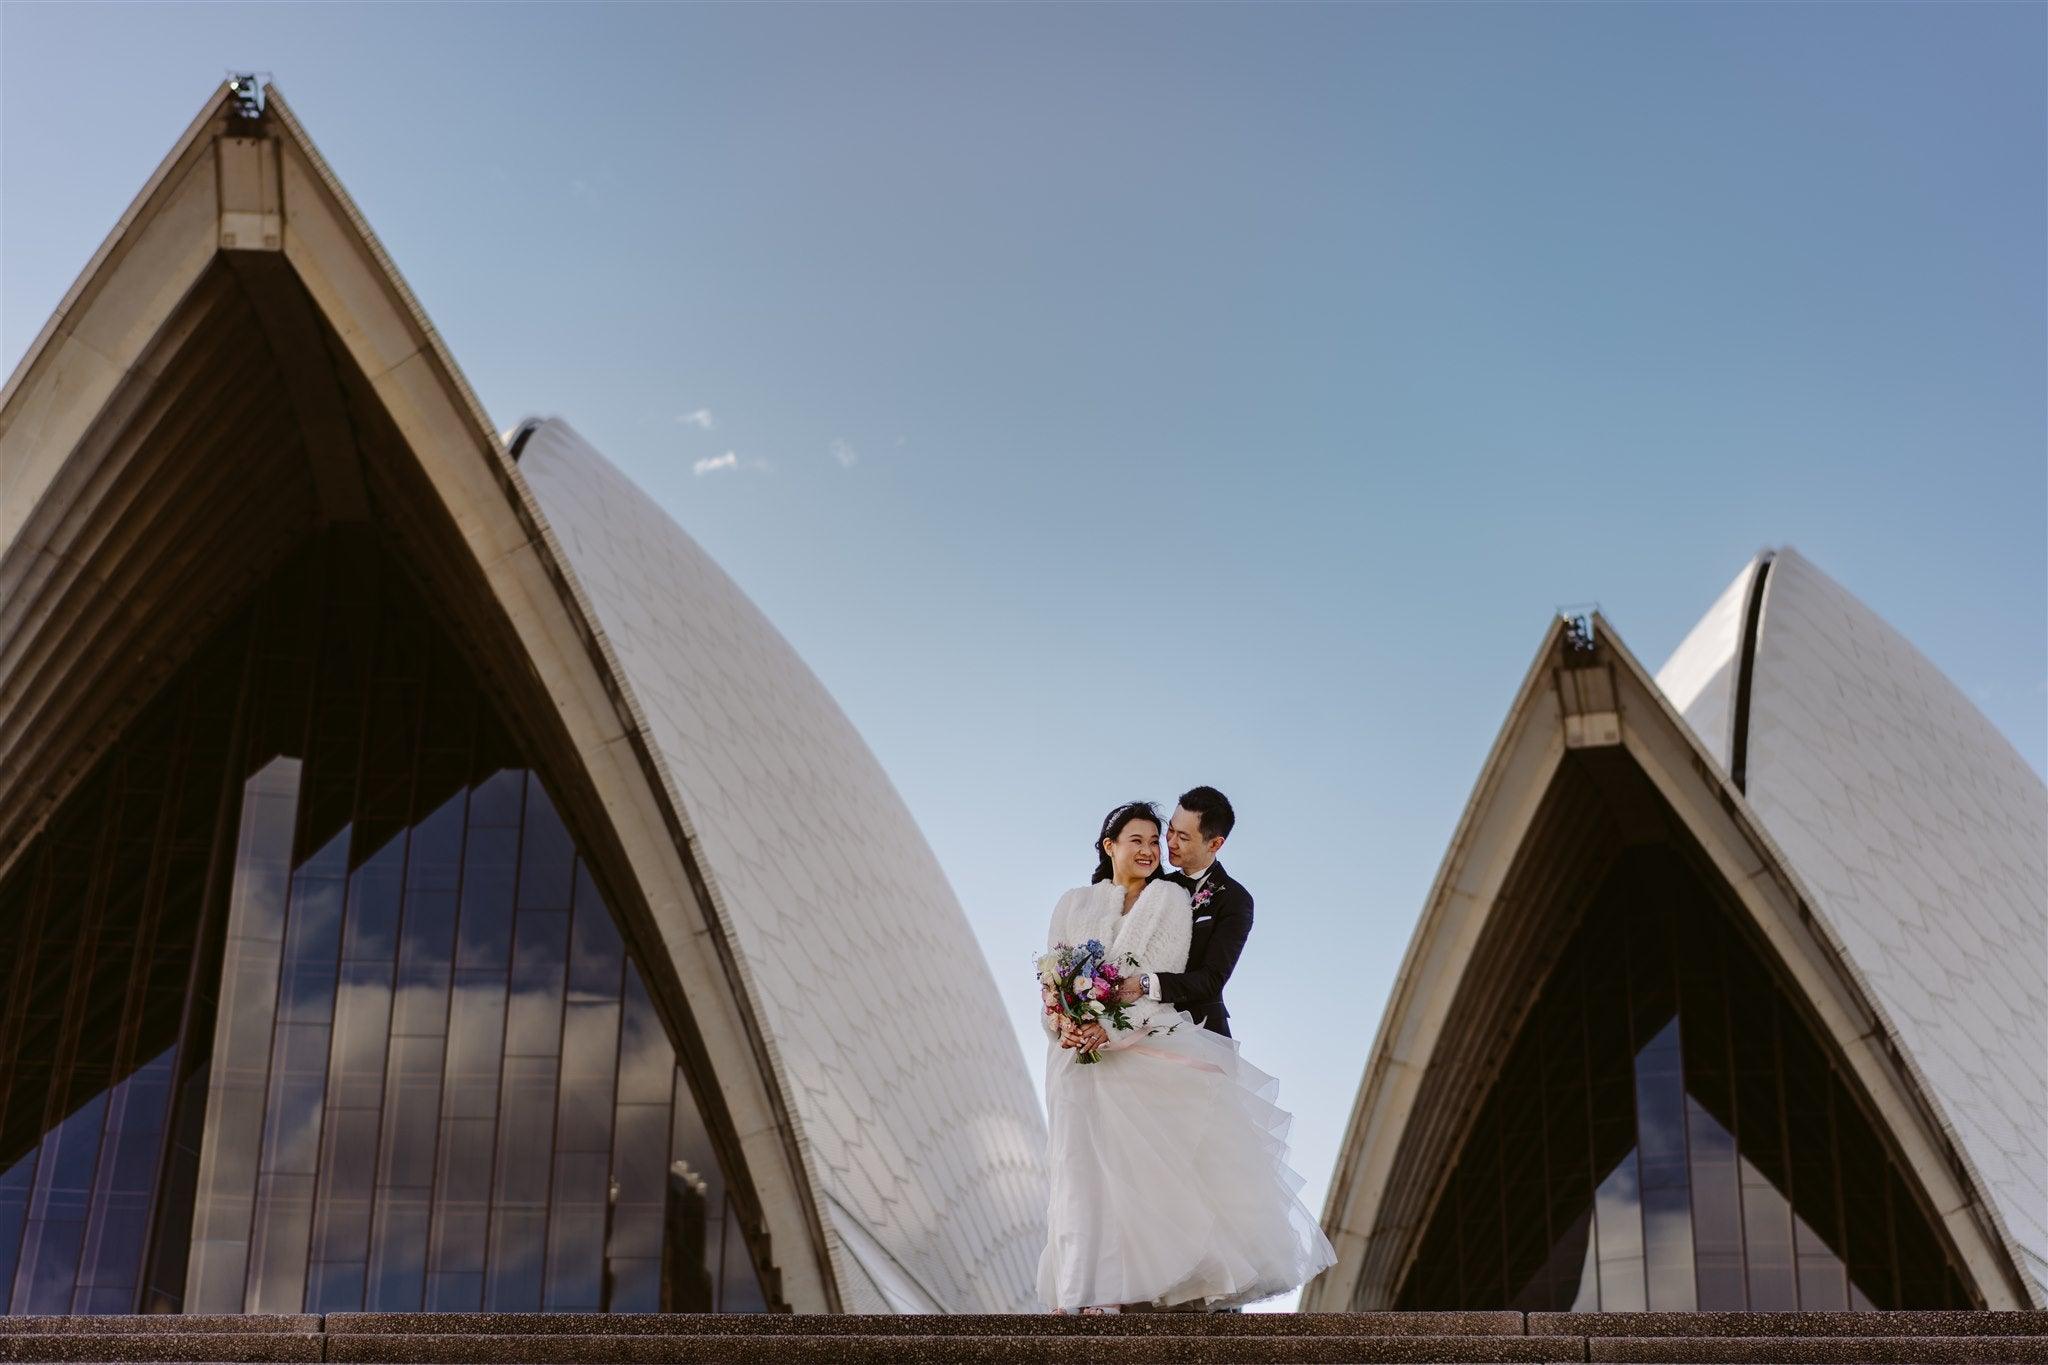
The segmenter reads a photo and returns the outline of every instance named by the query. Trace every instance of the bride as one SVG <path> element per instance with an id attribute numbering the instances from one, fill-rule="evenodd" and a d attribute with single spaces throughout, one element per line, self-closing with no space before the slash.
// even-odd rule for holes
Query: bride
<path id="1" fill-rule="evenodd" d="M 1040 1297 L 1053 1312 L 1105 1312 L 1127 1305 L 1234 1307 L 1295 1289 L 1335 1261 L 1333 1248 L 1297 1195 L 1302 1182 L 1285 1163 L 1289 1116 L 1273 1103 L 1278 1083 L 1239 1056 L 1239 1043 L 1200 1027 L 1172 1006 L 1142 998 L 1128 1007 L 1130 1030 L 1112 1030 L 1098 1064 L 1084 1066 L 1060 1040 L 1058 1019 L 1046 1015 L 1050 1182 L 1049 1235 L 1037 1275 Z M 1189 893 L 1160 874 L 1161 817 L 1149 803 L 1131 803 L 1110 812 L 1097 839 L 1098 865 L 1091 885 L 1066 892 L 1054 908 L 1047 949 L 1100 939 L 1113 963 L 1130 954 L 1140 972 L 1184 971 L 1192 932 Z"/>

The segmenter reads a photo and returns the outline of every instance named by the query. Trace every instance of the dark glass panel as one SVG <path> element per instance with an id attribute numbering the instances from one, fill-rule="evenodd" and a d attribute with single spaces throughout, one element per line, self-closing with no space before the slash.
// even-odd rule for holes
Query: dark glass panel
<path id="1" fill-rule="evenodd" d="M 720 1211 L 710 1204 L 705 1184 L 685 1169 L 673 1169 L 668 1176 L 662 1261 L 661 1312 L 715 1312 L 718 1288 L 715 1271 L 722 1251 Z"/>
<path id="2" fill-rule="evenodd" d="M 667 1100 L 654 1104 L 621 1104 L 617 1107 L 611 1173 L 619 1191 L 613 1203 L 608 1255 L 613 1275 L 613 1294 L 608 1307 L 614 1311 L 663 1311 L 663 1266 L 669 1174 L 667 1158 L 671 1115 Z M 700 1225 L 699 1254 L 692 1263 L 702 1267 Z M 695 1311 L 708 1311 L 708 1302 Z"/>
<path id="3" fill-rule="evenodd" d="M 753 1264 L 747 1252 L 736 1203 L 728 1200 L 726 1208 L 725 1229 L 718 1311 L 730 1313 L 755 1313 L 765 1311 L 766 1305 Z"/>
<path id="4" fill-rule="evenodd" d="M 1696 1307 L 1686 1128 L 1686 1108 L 1678 1017 L 1672 1016 L 1636 1056 L 1637 1126 L 1648 1306 L 1652 1311 L 1688 1311 Z"/>
<path id="5" fill-rule="evenodd" d="M 255 1199 L 257 1214 L 250 1242 L 246 1312 L 300 1312 L 303 1302 L 309 1249 L 315 1176 L 310 1173 L 265 1171 L 258 1176 Z"/>
<path id="6" fill-rule="evenodd" d="M 1506 1292 L 1503 1277 L 1502 1249 L 1504 1233 L 1501 1190 L 1502 1136 L 1498 1111 L 1483 1115 L 1470 1141 L 1469 1158 L 1473 1163 L 1473 1177 L 1462 1186 L 1459 1212 L 1459 1237 L 1462 1281 L 1476 1291 L 1503 1302 Z"/>
<path id="7" fill-rule="evenodd" d="M 617 1081 L 619 1103 L 656 1103 L 667 1107 L 674 1089 L 675 1054 L 638 972 L 628 967 L 625 978 Z"/>
<path id="8" fill-rule="evenodd" d="M 1509 1111 L 1503 1117 L 1501 1185 L 1505 1302 L 1516 1303 L 1526 1297 L 1532 1275 L 1543 1275 L 1547 1300 L 1547 1263 L 1554 1240 L 1548 1228 L 1548 1187 L 1546 1179 L 1548 1121 L 1541 1093 L 1537 1102 Z"/>
<path id="9" fill-rule="evenodd" d="M 611 1174 L 608 1148 L 595 1151 L 562 1151 L 556 1155 L 548 1228 L 545 1308 L 550 1311 L 597 1311 L 604 1308 L 605 1237 Z"/>
<path id="10" fill-rule="evenodd" d="M 142 1250 L 148 1239 L 148 1218 L 161 1152 L 171 1086 L 173 1053 L 169 1048 L 113 1087 L 98 1176 L 90 1201 L 88 1224 L 78 1282 L 80 1299 L 74 1311 L 130 1311 L 134 1304 Z M 89 1308 L 86 1303 L 122 1305 L 113 1309 Z"/>
<path id="11" fill-rule="evenodd" d="M 1833 1096 L 1824 1059 L 1803 1028 L 1781 1028 L 1781 1058 L 1785 1071 L 1784 1088 L 1791 1185 L 1795 1206 L 1793 1247 L 1800 1308 L 1811 1311 L 1844 1310 L 1849 1306 L 1846 1268 L 1834 1249 L 1843 1245 L 1831 1109 Z"/>
<path id="12" fill-rule="evenodd" d="M 672 1102 L 677 1089 L 674 1054 L 637 972 L 626 967 L 619 1048 L 612 1158 L 613 1180 L 617 1187 L 608 1252 L 614 1280 L 611 1308 L 615 1311 L 710 1311 L 708 1294 L 696 1308 L 674 1308 L 667 1286 L 667 1267 L 675 1254 L 669 1229 Z M 703 1266 L 700 1216 L 692 1266 Z"/>
<path id="13" fill-rule="evenodd" d="M 1680 914 L 1678 970 L 1682 1011 L 1690 1190 L 1692 1203 L 1697 1307 L 1703 1310 L 1741 1311 L 1747 1304 L 1746 1270 L 1743 1257 L 1740 1175 L 1733 1129 L 1734 1107 L 1723 942 L 1708 914 Z"/>
<path id="14" fill-rule="evenodd" d="M 375 533 L 336 527 L 285 566 L 147 708 L 0 884 L 0 1309 L 12 1311 L 341 1311 L 353 1309 L 761 1307 L 759 1285 L 734 1202 L 657 1011 L 551 794 Z"/>
<path id="15" fill-rule="evenodd" d="M 32 1185 L 14 1292 L 15 1311 L 30 1313 L 69 1313 L 83 1241 L 87 1206 L 108 1096 L 102 1091 L 58 1122 L 45 1136 Z"/>
<path id="16" fill-rule="evenodd" d="M 383 1311 L 418 1311 L 422 1308 L 431 1197 L 426 1189 L 379 1187 L 373 1216 L 376 1235 L 373 1241 L 365 1303 Z"/>
<path id="17" fill-rule="evenodd" d="M 466 836 L 456 962 L 459 968 L 492 971 L 502 977 L 508 968 L 511 949 L 513 902 L 517 870 L 518 829 L 516 816 L 517 770 L 506 770 L 472 791 L 471 820 Z M 477 816 L 488 804 L 485 799 L 495 785 L 509 785 L 515 794 L 513 823 L 503 826 L 477 823 Z"/>
<path id="18" fill-rule="evenodd" d="M 616 924 L 598 893 L 587 863 L 578 860 L 575 878 L 575 912 L 572 923 L 568 988 L 570 1001 L 615 1001 L 619 1000 L 625 952 Z"/>
<path id="19" fill-rule="evenodd" d="M 1593 1187 L 1591 1130 L 1583 1012 L 1577 1007 L 1584 990 L 1583 963 L 1567 958 L 1554 975 L 1559 1006 L 1540 1015 L 1533 1024 L 1515 1064 L 1537 1068 L 1545 1123 L 1547 1230 L 1553 1240 L 1544 1287 L 1523 1299 L 1534 1310 L 1561 1303 L 1589 1309 L 1597 1307 L 1597 1279 L 1590 1193 Z"/>
<path id="20" fill-rule="evenodd" d="M 1906 1301 L 1900 1293 L 1888 1198 L 1889 1170 L 1874 1130 L 1857 1115 L 1845 1112 L 1844 1121 L 1835 1127 L 1839 1148 L 1839 1173 L 1852 1300 L 1858 1296 L 1875 1306 Z"/>
<path id="21" fill-rule="evenodd" d="M 27 1218 L 30 1191 L 33 1186 L 38 1149 L 31 1149 L 0 1174 L 0 1299 L 11 1301 L 21 1245 L 21 1234 Z"/>
<path id="22" fill-rule="evenodd" d="M 519 911 L 515 917 L 515 933 L 505 1050 L 508 1056 L 553 1056 L 560 1053 L 570 918 L 566 911 Z"/>
<path id="23" fill-rule="evenodd" d="M 440 1121 L 439 1104 L 443 1089 L 443 1039 L 439 1037 L 399 1037 L 392 1040 L 379 1154 L 378 1184 L 384 1188 L 415 1189 L 423 1193 L 432 1187 L 437 1135 Z"/>
<path id="24" fill-rule="evenodd" d="M 564 1027 L 560 1101 L 555 1144 L 561 1151 L 604 1152 L 610 1150 L 615 1090 L 615 1073 L 620 1032 L 621 1008 L 616 1002 L 569 1004 Z"/>
<path id="25" fill-rule="evenodd" d="M 495 1125 L 492 1119 L 444 1117 L 440 1134 L 428 1253 L 428 1306 L 429 1310 L 481 1309 L 489 1221 L 490 1181 Z M 474 1289 L 474 1299 L 461 1297 Z"/>
<path id="26" fill-rule="evenodd" d="M 426 1311 L 437 1312 L 478 1311 L 483 1303 L 484 1277 L 481 1272 L 433 1271 L 426 1276 Z"/>
<path id="27" fill-rule="evenodd" d="M 306 1312 L 355 1311 L 362 1305 L 365 1290 L 366 1268 L 362 1262 L 346 1263 L 316 1261 L 309 1270 L 305 1298 Z"/>
<path id="28" fill-rule="evenodd" d="M 1694 1240 L 1697 1275 L 1697 1307 L 1704 1310 L 1741 1311 L 1747 1304 L 1743 1257 L 1739 1175 L 1735 1140 L 1724 1125 L 1692 1095 L 1686 1098 Z"/>
<path id="29" fill-rule="evenodd" d="M 526 809 L 521 838 L 518 904 L 519 911 L 546 910 L 566 911 L 571 907 L 574 881 L 575 851 L 570 835 L 535 772 L 526 773 Z"/>
<path id="30" fill-rule="evenodd" d="M 1798 1308 L 1792 1253 L 1791 1207 L 1785 1193 L 1788 1182 L 1783 1138 L 1775 1023 L 1777 1000 L 1753 990 L 1745 998 L 1738 996 L 1734 1010 L 1747 1024 L 1734 1032 L 1734 1055 L 1737 1126 L 1749 1307 L 1759 1311 L 1784 1311 Z"/>
<path id="31" fill-rule="evenodd" d="M 681 1071 L 672 1070 L 673 1106 L 667 1187 L 664 1311 L 700 1311 L 696 1304 L 715 1302 L 718 1276 L 724 1263 L 723 1230 L 727 1190 L 702 1118 Z"/>
<path id="32" fill-rule="evenodd" d="M 558 1075 L 558 1059 L 551 1057 L 508 1056 L 504 1062 L 503 1091 L 494 1176 L 486 1306 L 494 1311 L 532 1311 L 541 1308 L 546 1241 L 546 1213 L 550 1186 Z"/>
<path id="33" fill-rule="evenodd" d="M 311 1259 L 315 1266 L 352 1265 L 361 1271 L 367 1261 L 377 1145 L 377 1112 L 373 1109 L 329 1109 L 323 1137 L 324 1154 L 318 1182 Z M 307 1311 L 347 1311 L 361 1306 L 359 1301 L 325 1299 L 308 1301 Z M 354 1281 L 359 1287 L 363 1280 L 360 1272 Z"/>
<path id="34" fill-rule="evenodd" d="M 1525 1310 L 1927 1308 L 1968 1305 L 1968 1297 L 1927 1217 L 1805 1021 L 1692 867 L 1673 851 L 1645 845 L 1626 852 L 1596 891 L 1520 1031 L 1428 1220 L 1396 1303 L 1406 1309 L 1520 1308 Z"/>
<path id="35" fill-rule="evenodd" d="M 1643 1258 L 1642 1212 L 1636 1136 L 1635 1076 L 1632 1019 L 1628 989 L 1628 919 L 1619 917 L 1587 940 L 1587 989 L 1581 1003 L 1584 1018 L 1595 1185 L 1593 1200 L 1599 1307 L 1604 1311 L 1639 1311 L 1647 1306 Z M 1607 892 L 1612 900 L 1635 889 L 1618 876 Z"/>
<path id="36" fill-rule="evenodd" d="M 342 962 L 336 996 L 333 1048 L 329 1077 L 329 1106 L 346 1110 L 377 1111 L 384 1089 L 384 1072 L 389 1044 L 393 973 L 391 961 L 352 959 Z"/>

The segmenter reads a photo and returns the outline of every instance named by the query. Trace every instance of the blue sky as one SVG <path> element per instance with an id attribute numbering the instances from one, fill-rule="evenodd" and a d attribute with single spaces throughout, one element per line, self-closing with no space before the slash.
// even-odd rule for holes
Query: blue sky
<path id="1" fill-rule="evenodd" d="M 1278 1074 L 1317 1207 L 1398 958 L 1484 755 L 1555 607 L 1597 599 L 1637 655 L 1656 665 L 1759 546 L 1793 543 L 1910 637 L 1990 715 L 2038 772 L 2048 768 L 2048 339 L 2044 339 L 2044 72 L 2048 11 L 2037 5 L 880 6 L 8 6 L 0 7 L 0 364 L 10 370 L 108 229 L 226 69 L 271 71 L 373 224 L 500 426 L 537 412 L 565 415 L 673 512 L 785 631 L 866 735 L 930 837 L 1025 1030 L 1032 1030 L 1028 965 L 1057 892 L 1085 877 L 1094 824 L 1111 804 L 1211 781 L 1237 799 L 1243 825 L 1225 860 L 1258 897 L 1259 926 L 1230 997 L 1250 1056 Z"/>

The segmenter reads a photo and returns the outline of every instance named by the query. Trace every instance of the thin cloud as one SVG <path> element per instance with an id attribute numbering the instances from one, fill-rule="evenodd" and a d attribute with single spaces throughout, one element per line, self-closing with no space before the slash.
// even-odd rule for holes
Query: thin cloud
<path id="1" fill-rule="evenodd" d="M 725 470 L 743 469 L 765 474 L 772 472 L 772 465 L 768 459 L 756 457 L 741 458 L 735 451 L 729 450 L 718 456 L 702 458 L 695 461 L 692 467 L 693 474 L 700 477 Z"/>
<path id="2" fill-rule="evenodd" d="M 714 429 L 714 420 L 712 412 L 707 408 L 699 408 L 679 415 L 675 419 L 678 425 L 692 426 L 705 431 Z"/>
<path id="3" fill-rule="evenodd" d="M 858 461 L 859 457 L 857 451 L 844 439 L 834 439 L 830 444 L 829 450 L 832 457 L 843 468 L 852 468 Z"/>

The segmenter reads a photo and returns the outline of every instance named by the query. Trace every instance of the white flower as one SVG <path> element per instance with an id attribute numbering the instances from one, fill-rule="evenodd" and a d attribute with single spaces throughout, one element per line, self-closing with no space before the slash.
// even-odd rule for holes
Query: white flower
<path id="1" fill-rule="evenodd" d="M 1105 1013 L 1105 1006 L 1103 1002 L 1098 999 L 1087 1002 L 1086 1008 L 1089 1013 L 1099 1015 Z"/>
<path id="2" fill-rule="evenodd" d="M 1075 994 L 1086 994 L 1090 989 L 1090 979 L 1085 976 L 1077 976 L 1073 979 L 1072 987 Z"/>

